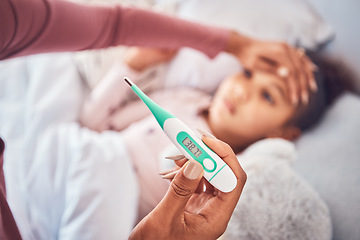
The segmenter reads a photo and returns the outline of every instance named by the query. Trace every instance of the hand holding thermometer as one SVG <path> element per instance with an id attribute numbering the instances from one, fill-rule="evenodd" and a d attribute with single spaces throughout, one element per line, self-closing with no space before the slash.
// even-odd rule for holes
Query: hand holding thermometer
<path id="1" fill-rule="evenodd" d="M 216 154 L 202 142 L 189 127 L 173 115 L 158 105 L 140 90 L 132 81 L 125 77 L 124 80 L 130 85 L 132 89 L 148 107 L 158 122 L 161 127 L 178 149 L 189 159 L 193 159 L 199 162 L 204 167 L 204 178 L 208 180 L 210 184 L 211 184 L 219 190 L 223 192 L 231 192 L 236 187 L 237 179 L 235 175 L 227 164 Z"/>

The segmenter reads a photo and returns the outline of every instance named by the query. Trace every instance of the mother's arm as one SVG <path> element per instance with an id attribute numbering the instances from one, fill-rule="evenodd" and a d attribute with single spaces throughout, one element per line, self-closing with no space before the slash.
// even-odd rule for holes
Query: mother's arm
<path id="1" fill-rule="evenodd" d="M 101 48 L 119 45 L 132 45 L 176 49 L 180 47 L 191 47 L 201 51 L 213 58 L 219 51 L 223 50 L 229 36 L 228 30 L 197 24 L 152 12 L 134 8 L 127 8 L 116 5 L 110 6 L 86 5 L 67 1 L 29 0 L 1 0 L 0 5 L 0 30 L 1 35 L 0 42 L 0 60 L 13 57 L 46 52 L 75 51 Z"/>

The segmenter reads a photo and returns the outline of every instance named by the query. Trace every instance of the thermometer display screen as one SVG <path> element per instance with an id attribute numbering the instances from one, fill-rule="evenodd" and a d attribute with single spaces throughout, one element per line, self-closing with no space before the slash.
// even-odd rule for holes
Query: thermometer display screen
<path id="1" fill-rule="evenodd" d="M 202 153 L 202 152 L 187 136 L 182 142 L 186 148 L 187 148 L 197 157 L 199 157 Z"/>

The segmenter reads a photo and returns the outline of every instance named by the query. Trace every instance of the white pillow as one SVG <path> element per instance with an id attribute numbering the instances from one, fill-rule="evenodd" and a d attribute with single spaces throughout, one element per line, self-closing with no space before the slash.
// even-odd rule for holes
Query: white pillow
<path id="1" fill-rule="evenodd" d="M 303 0 L 207 0 L 179 0 L 179 3 L 177 15 L 182 18 L 200 22 L 207 24 L 220 26 L 238 30 L 240 32 L 249 36 L 263 39 L 284 41 L 290 44 L 308 49 L 315 50 L 321 45 L 330 41 L 334 36 L 334 32 L 330 27 L 307 1 Z"/>
<path id="2" fill-rule="evenodd" d="M 360 167 L 360 150 L 359 146 L 360 140 L 360 96 L 350 93 L 343 93 L 330 107 L 318 125 L 314 128 L 308 131 L 295 143 L 298 150 L 298 160 L 295 164 L 295 169 L 310 182 L 329 206 L 333 224 L 333 239 L 360 239 L 359 223 L 360 221 L 360 193 L 359 189 L 360 177 L 359 171 Z"/>

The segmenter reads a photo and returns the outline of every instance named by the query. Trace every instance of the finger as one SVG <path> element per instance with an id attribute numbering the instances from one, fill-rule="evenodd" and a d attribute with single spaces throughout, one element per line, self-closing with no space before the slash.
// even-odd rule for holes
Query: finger
<path id="1" fill-rule="evenodd" d="M 309 91 L 311 88 L 312 74 L 309 67 L 310 65 L 305 61 L 305 57 L 303 55 L 300 60 L 302 65 L 304 79 L 302 83 L 301 84 L 301 95 L 302 103 L 306 105 L 308 104 L 309 100 Z"/>
<path id="2" fill-rule="evenodd" d="M 280 65 L 280 63 L 274 59 L 270 57 L 264 55 L 260 55 L 256 58 L 255 58 L 251 65 L 246 66 L 246 69 L 252 70 L 253 69 L 259 70 L 271 73 L 276 73 L 276 72 Z"/>
<path id="3" fill-rule="evenodd" d="M 186 164 L 182 167 L 171 183 L 169 188 L 166 194 L 156 208 L 156 211 L 160 211 L 160 214 L 166 212 L 166 220 L 171 221 L 178 218 L 182 218 L 185 210 L 185 206 L 188 201 L 198 187 L 203 175 L 203 168 L 201 164 L 196 161 L 191 160 Z"/>
<path id="4" fill-rule="evenodd" d="M 317 90 L 317 84 L 314 75 L 314 71 L 316 71 L 318 70 L 317 66 L 313 63 L 307 55 L 304 55 L 303 60 L 306 63 L 308 76 L 308 80 L 310 88 L 313 92 L 316 92 Z"/>
<path id="5" fill-rule="evenodd" d="M 202 139 L 205 144 L 215 152 L 218 156 L 224 160 L 224 162 L 228 164 L 229 166 L 233 171 L 237 178 L 242 178 L 244 173 L 233 151 L 229 145 L 222 141 L 215 138 L 210 137 L 206 136 L 202 136 Z"/>
<path id="6" fill-rule="evenodd" d="M 180 169 L 180 167 L 176 166 L 172 168 L 167 170 L 161 171 L 160 170 L 159 175 L 165 175 L 169 173 Z"/>
<path id="7" fill-rule="evenodd" d="M 305 51 L 301 48 L 299 49 L 292 49 L 291 54 L 294 63 L 295 69 L 294 69 L 297 74 L 297 78 L 295 78 L 295 82 L 297 83 L 297 97 L 299 101 L 300 102 L 305 105 L 308 103 L 309 96 L 308 95 L 308 88 L 307 71 L 307 67 L 303 60 L 302 59 L 305 53 Z"/>
<path id="8" fill-rule="evenodd" d="M 161 177 L 164 179 L 173 179 L 175 176 L 180 170 L 180 169 L 176 170 L 175 170 L 166 174 Z"/>
<path id="9" fill-rule="evenodd" d="M 221 158 L 227 163 L 234 173 L 237 179 L 237 184 L 234 190 L 228 193 L 224 193 L 219 191 L 218 195 L 210 200 L 208 206 L 203 209 L 202 214 L 211 218 L 218 217 L 223 218 L 230 219 L 231 216 L 238 201 L 243 188 L 245 184 L 247 178 L 246 174 L 240 165 L 233 151 L 229 145 L 217 139 L 207 137 L 203 135 L 202 139 L 206 145 L 210 148 Z M 216 205 L 216 209 L 212 208 Z"/>
<path id="10" fill-rule="evenodd" d="M 286 82 L 288 87 L 289 94 L 291 102 L 293 105 L 297 105 L 299 101 L 300 89 L 300 79 L 299 66 L 297 56 L 295 51 L 290 46 L 286 45 L 284 45 L 288 57 L 288 61 L 292 67 L 290 70 L 290 74 L 291 75 L 286 78 Z"/>
<path id="11" fill-rule="evenodd" d="M 195 192 L 196 193 L 200 194 L 200 193 L 204 192 L 205 188 L 205 184 L 207 181 L 203 178 L 202 178 Z"/>
<path id="12" fill-rule="evenodd" d="M 206 180 L 204 181 L 205 185 L 204 183 L 205 187 L 205 192 L 210 193 L 214 195 L 214 193 L 218 191 L 218 190 L 215 189 L 213 185 L 212 185 L 207 181 Z"/>
<path id="13" fill-rule="evenodd" d="M 204 136 L 203 135 L 202 139 L 206 145 L 214 151 L 231 169 L 235 175 L 237 179 L 237 183 L 236 188 L 230 193 L 236 193 L 234 194 L 228 194 L 224 193 L 224 196 L 231 196 L 230 199 L 234 197 L 233 202 L 234 206 L 235 206 L 238 199 L 236 199 L 238 193 L 240 195 L 242 188 L 245 183 L 247 178 L 246 174 L 239 164 L 238 160 L 233 151 L 229 145 L 217 139 L 211 138 Z"/>
<path id="14" fill-rule="evenodd" d="M 160 171 L 159 174 L 160 175 L 164 176 L 165 175 L 174 171 L 178 169 L 170 169 L 168 170 Z"/>
<path id="15" fill-rule="evenodd" d="M 259 61 L 256 61 L 253 67 L 254 69 L 258 70 L 263 71 L 277 75 L 280 77 L 285 79 L 286 78 L 290 75 L 290 72 L 288 68 L 280 64 L 280 62 L 279 62 L 274 59 L 272 59 L 269 57 L 261 55 L 259 55 L 258 60 Z"/>
<path id="16" fill-rule="evenodd" d="M 181 167 L 189 160 L 183 155 L 177 155 L 173 156 L 168 156 L 164 158 L 171 160 L 174 160 L 175 164 L 179 167 Z"/>
<path id="17" fill-rule="evenodd" d="M 178 167 L 182 167 L 185 163 L 189 161 L 187 158 L 183 158 L 183 159 L 175 161 L 175 163 Z"/>
<path id="18" fill-rule="evenodd" d="M 186 157 L 182 154 L 179 155 L 167 156 L 165 158 L 170 160 L 174 160 L 175 161 L 180 160 Z"/>

